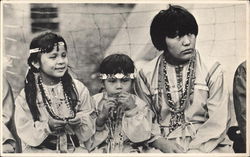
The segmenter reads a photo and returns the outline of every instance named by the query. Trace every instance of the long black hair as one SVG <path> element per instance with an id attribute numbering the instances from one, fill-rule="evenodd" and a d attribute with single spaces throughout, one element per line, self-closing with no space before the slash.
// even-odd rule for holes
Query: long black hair
<path id="1" fill-rule="evenodd" d="M 28 71 L 25 81 L 25 86 L 24 88 L 26 101 L 28 105 L 32 115 L 34 121 L 35 121 L 39 120 L 40 114 L 36 103 L 37 93 L 38 90 L 36 85 L 35 74 L 33 73 L 39 73 L 39 69 L 38 69 L 32 65 L 33 61 L 35 63 L 40 62 L 42 52 L 43 53 L 50 53 L 54 48 L 56 44 L 59 51 L 59 47 L 58 42 L 63 42 L 65 50 L 67 51 L 67 46 L 65 40 L 59 35 L 52 32 L 46 32 L 39 35 L 32 40 L 30 46 L 30 50 L 39 48 L 39 52 L 33 53 L 31 53 L 28 59 L 29 70 Z M 68 72 L 68 70 L 67 70 L 62 78 L 61 78 L 64 91 L 69 98 L 69 103 L 74 109 L 77 104 L 77 99 L 78 101 L 77 95 L 72 78 Z"/>

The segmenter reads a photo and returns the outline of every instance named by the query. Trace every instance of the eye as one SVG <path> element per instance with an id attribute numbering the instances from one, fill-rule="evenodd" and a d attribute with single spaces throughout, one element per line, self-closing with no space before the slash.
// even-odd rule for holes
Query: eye
<path id="1" fill-rule="evenodd" d="M 116 82 L 117 79 L 113 78 L 109 78 L 108 77 L 107 82 L 113 83 Z"/>
<path id="2" fill-rule="evenodd" d="M 58 56 L 55 54 L 52 55 L 48 58 L 54 59 Z"/>
<path id="3" fill-rule="evenodd" d="M 132 79 L 128 78 L 122 78 L 121 81 L 124 82 L 128 82 Z"/>
<path id="4" fill-rule="evenodd" d="M 66 51 L 65 53 L 64 51 L 61 56 L 65 58 L 67 55 Z"/>

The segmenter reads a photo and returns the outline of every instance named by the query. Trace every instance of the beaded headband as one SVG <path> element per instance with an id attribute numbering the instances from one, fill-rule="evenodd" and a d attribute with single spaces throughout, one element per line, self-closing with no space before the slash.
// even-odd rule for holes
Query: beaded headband
<path id="1" fill-rule="evenodd" d="M 29 52 L 30 54 L 35 53 L 41 52 L 41 48 L 33 48 L 35 49 L 30 49 Z M 59 42 L 55 43 L 55 45 L 56 47 L 56 44 L 60 45 L 64 45 L 64 42 Z"/>
<path id="2" fill-rule="evenodd" d="M 102 80 L 104 80 L 110 78 L 118 79 L 127 78 L 134 79 L 135 78 L 135 74 L 133 73 L 129 73 L 126 75 L 125 75 L 122 73 L 118 73 L 114 74 L 99 74 L 99 78 Z"/>

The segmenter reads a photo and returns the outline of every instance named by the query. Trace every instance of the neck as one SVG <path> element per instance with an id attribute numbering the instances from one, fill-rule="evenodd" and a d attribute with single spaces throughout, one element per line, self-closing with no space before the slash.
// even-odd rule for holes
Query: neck
<path id="1" fill-rule="evenodd" d="M 46 85 L 54 85 L 59 83 L 60 82 L 60 78 L 52 77 L 47 75 L 43 73 L 40 73 L 41 78 L 43 83 Z"/>
<path id="2" fill-rule="evenodd" d="M 181 60 L 176 58 L 169 53 L 170 52 L 164 51 L 164 57 L 167 62 L 168 63 L 172 65 L 181 65 L 185 64 L 189 62 L 189 60 Z"/>

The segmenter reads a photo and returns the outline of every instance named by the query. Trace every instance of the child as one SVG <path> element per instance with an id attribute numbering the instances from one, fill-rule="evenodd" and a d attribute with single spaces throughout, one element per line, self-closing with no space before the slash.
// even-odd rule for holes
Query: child
<path id="1" fill-rule="evenodd" d="M 25 86 L 16 99 L 16 106 L 15 117 L 17 132 L 22 141 L 23 148 L 23 152 L 60 152 L 64 153 L 69 152 L 86 152 L 84 143 L 95 133 L 95 120 L 93 116 L 90 116 L 94 109 L 88 89 L 79 81 L 74 79 L 69 75 L 68 70 L 67 46 L 65 40 L 60 36 L 51 32 L 47 32 L 33 39 L 30 45 L 30 55 L 28 59 L 29 70 L 28 71 L 25 82 Z"/>
<path id="2" fill-rule="evenodd" d="M 133 61 L 126 55 L 122 54 L 114 54 L 105 58 L 100 65 L 100 79 L 102 80 L 104 87 L 104 92 L 97 94 L 93 96 L 96 102 L 96 105 L 98 116 L 96 120 L 96 125 L 97 131 L 93 138 L 94 144 L 93 142 L 92 148 L 93 152 L 112 153 L 120 153 L 139 152 L 141 151 L 139 145 L 150 138 L 151 134 L 151 125 L 152 114 L 147 104 L 136 96 L 131 94 L 131 90 L 133 82 L 134 77 L 134 69 L 135 69 Z"/>

